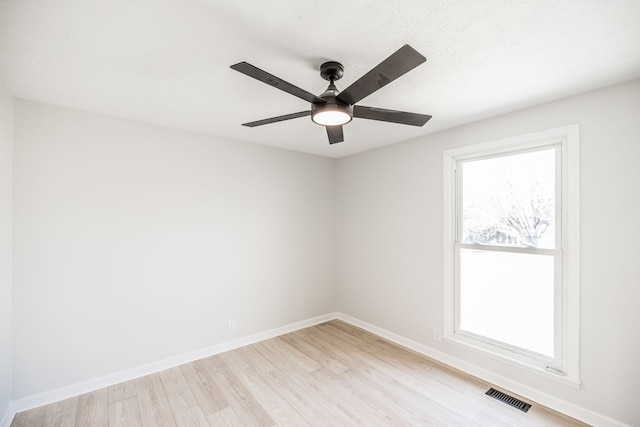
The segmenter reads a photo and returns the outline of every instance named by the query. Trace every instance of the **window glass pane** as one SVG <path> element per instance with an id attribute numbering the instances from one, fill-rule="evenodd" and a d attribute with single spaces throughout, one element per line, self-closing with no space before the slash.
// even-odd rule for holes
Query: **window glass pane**
<path id="1" fill-rule="evenodd" d="M 554 358 L 554 256 L 493 251 L 487 251 L 460 249 L 460 330 L 466 331 Z"/>
<path id="2" fill-rule="evenodd" d="M 497 157 L 460 162 L 462 185 L 462 234 L 460 242 L 522 247 L 555 248 L 555 147 L 546 149 Z"/>

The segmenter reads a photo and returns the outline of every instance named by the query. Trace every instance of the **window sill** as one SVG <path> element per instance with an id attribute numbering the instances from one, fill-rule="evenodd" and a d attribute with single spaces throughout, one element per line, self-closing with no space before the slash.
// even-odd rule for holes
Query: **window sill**
<path id="1" fill-rule="evenodd" d="M 473 340 L 451 334 L 442 336 L 443 341 L 449 343 L 468 349 L 497 361 L 503 362 L 508 364 L 538 375 L 545 378 L 580 390 L 581 383 L 579 378 L 564 374 L 555 373 L 544 368 L 518 359 L 498 351 L 493 351 L 473 342 Z"/>

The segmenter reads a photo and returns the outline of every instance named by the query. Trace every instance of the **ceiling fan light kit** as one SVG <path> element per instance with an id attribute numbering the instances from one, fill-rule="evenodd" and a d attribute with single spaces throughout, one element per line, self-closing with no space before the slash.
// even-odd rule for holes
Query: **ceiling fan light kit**
<path id="1" fill-rule="evenodd" d="M 311 103 L 310 110 L 285 115 L 242 124 L 245 126 L 254 127 L 310 115 L 314 123 L 325 126 L 330 144 L 344 141 L 342 125 L 349 123 L 353 117 L 422 127 L 432 117 L 428 115 L 356 105 L 361 100 L 426 61 L 424 57 L 409 45 L 405 45 L 340 93 L 334 83 L 344 76 L 344 67 L 340 63 L 333 61 L 323 63 L 320 68 L 321 77 L 330 82 L 327 90 L 318 96 L 295 86 L 250 64 L 243 62 L 230 66 L 233 69 Z"/>
<path id="2" fill-rule="evenodd" d="M 344 107 L 338 106 L 321 105 L 313 109 L 312 116 L 312 120 L 317 124 L 325 126 L 334 126 L 343 125 L 351 121 L 353 116 L 353 108 L 349 106 Z"/>

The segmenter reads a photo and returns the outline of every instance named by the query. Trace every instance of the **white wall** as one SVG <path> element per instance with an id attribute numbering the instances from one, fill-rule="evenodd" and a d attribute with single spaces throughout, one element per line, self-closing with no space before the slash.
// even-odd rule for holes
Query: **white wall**
<path id="1" fill-rule="evenodd" d="M 9 410 L 12 397 L 11 385 L 12 381 L 11 347 L 12 339 L 12 284 L 11 280 L 12 228 L 12 155 L 13 137 L 12 133 L 13 123 L 13 98 L 0 83 L 0 424 Z"/>
<path id="2" fill-rule="evenodd" d="M 113 373 L 327 313 L 334 309 L 334 160 L 269 147 L 227 140 L 83 112 L 19 100 L 14 104 L 14 303 L 13 307 L 14 365 L 13 396 L 15 400 Z M 229 334 L 226 329 L 229 318 L 237 321 L 237 332 Z"/>
<path id="3" fill-rule="evenodd" d="M 460 127 L 415 140 L 341 159 L 337 169 L 337 282 L 339 311 L 418 342 L 451 356 L 509 378 L 526 386 L 631 425 L 640 425 L 640 407 L 636 401 L 640 393 L 640 309 L 640 271 L 638 265 L 640 225 L 640 80 L 631 82 Z M 442 154 L 444 149 L 547 129 L 574 123 L 580 123 L 581 149 L 581 319 L 580 354 L 582 388 L 577 390 L 483 357 L 449 343 L 433 341 L 433 329 L 442 327 L 443 275 L 442 266 L 443 212 L 442 199 Z"/>

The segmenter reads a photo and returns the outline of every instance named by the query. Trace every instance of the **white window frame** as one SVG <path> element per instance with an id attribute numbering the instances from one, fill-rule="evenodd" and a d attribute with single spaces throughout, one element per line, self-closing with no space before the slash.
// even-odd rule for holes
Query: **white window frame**
<path id="1" fill-rule="evenodd" d="M 443 340 L 539 374 L 543 376 L 574 387 L 579 387 L 579 301 L 580 297 L 579 282 L 580 219 L 579 210 L 579 125 L 575 124 L 533 133 L 446 150 L 443 154 L 444 255 L 443 259 L 444 299 Z M 497 155 L 540 148 L 554 145 L 559 147 L 558 171 L 557 176 L 561 182 L 560 206 L 555 207 L 560 210 L 559 239 L 558 249 L 539 251 L 554 255 L 556 262 L 561 262 L 561 284 L 556 289 L 556 299 L 555 352 L 554 360 L 541 357 L 523 350 L 459 331 L 456 323 L 459 316 L 456 279 L 458 248 L 470 246 L 456 242 L 458 232 L 457 163 L 466 159 Z M 513 252 L 518 252 L 519 248 L 513 248 Z M 482 248 L 491 250 L 491 246 Z"/>

